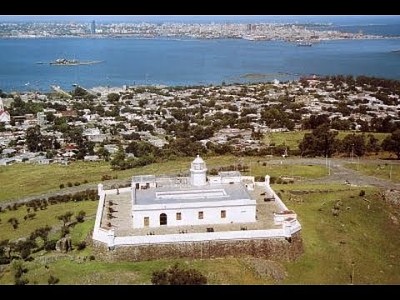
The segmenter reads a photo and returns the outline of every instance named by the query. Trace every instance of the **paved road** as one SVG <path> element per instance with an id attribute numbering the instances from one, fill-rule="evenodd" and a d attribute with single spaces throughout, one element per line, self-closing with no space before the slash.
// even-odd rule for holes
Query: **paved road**
<path id="1" fill-rule="evenodd" d="M 338 159 L 329 159 L 330 163 L 330 175 L 328 175 L 329 172 L 327 167 L 327 175 L 324 177 L 316 179 L 308 179 L 302 182 L 315 183 L 337 183 L 344 184 L 347 182 L 354 185 L 361 186 L 365 186 L 369 185 L 384 189 L 395 189 L 400 190 L 400 183 L 395 182 L 370 176 L 364 175 L 354 170 L 346 168 L 344 165 L 352 161 L 348 159 Z M 50 192 L 37 196 L 31 196 L 20 199 L 10 199 L 12 200 L 0 204 L 3 208 L 10 204 L 17 203 L 24 203 L 36 198 L 46 198 L 51 196 L 72 193 L 89 189 L 97 189 L 97 184 L 90 183 L 92 184 L 87 184 Z M 271 164 L 308 165 L 320 165 L 327 166 L 327 162 L 326 159 L 320 158 L 287 158 L 285 159 L 278 159 L 268 160 L 267 163 Z M 110 188 L 114 185 L 121 185 L 129 183 L 129 179 L 119 180 L 111 180 L 103 182 L 105 189 Z M 387 162 L 380 160 L 368 160 L 369 162 L 383 165 Z M 391 161 L 390 163 L 400 166 L 400 161 Z M 360 159 L 361 163 L 367 160 Z"/>

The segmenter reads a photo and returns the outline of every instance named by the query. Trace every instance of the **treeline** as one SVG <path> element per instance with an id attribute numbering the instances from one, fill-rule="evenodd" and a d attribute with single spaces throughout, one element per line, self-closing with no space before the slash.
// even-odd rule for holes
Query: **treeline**
<path id="1" fill-rule="evenodd" d="M 306 133 L 299 144 L 300 156 L 306 156 L 313 157 L 317 156 L 330 157 L 335 154 L 343 154 L 348 156 L 361 157 L 368 153 L 375 154 L 382 150 L 392 152 L 400 159 L 400 129 L 395 130 L 390 136 L 387 136 L 380 144 L 378 139 L 372 134 L 348 134 L 341 140 L 337 138 L 338 131 L 332 129 L 329 124 L 322 124 L 313 129 L 311 133 Z"/>

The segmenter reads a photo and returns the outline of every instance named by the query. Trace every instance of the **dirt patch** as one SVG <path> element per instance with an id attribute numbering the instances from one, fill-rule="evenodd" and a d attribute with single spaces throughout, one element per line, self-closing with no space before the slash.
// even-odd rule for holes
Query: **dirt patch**
<path id="1" fill-rule="evenodd" d="M 398 208 L 400 208 L 400 191 L 398 190 L 391 189 L 389 190 L 385 190 L 387 191 L 383 192 L 383 199 L 387 202 L 397 207 Z"/>
<path id="2" fill-rule="evenodd" d="M 249 268 L 255 272 L 260 278 L 266 279 L 270 278 L 277 282 L 281 281 L 286 278 L 287 274 L 283 266 L 279 263 L 274 261 L 257 258 L 252 258 L 250 257 L 245 259 L 245 262 Z"/>

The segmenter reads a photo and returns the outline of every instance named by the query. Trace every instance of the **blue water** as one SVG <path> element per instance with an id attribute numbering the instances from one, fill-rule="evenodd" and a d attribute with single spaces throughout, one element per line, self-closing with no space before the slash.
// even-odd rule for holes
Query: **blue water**
<path id="1" fill-rule="evenodd" d="M 125 39 L 54 38 L 50 39 L 0 39 L 0 89 L 7 92 L 32 90 L 49 91 L 51 85 L 58 85 L 70 91 L 75 83 L 88 88 L 98 86 L 116 86 L 141 84 L 189 85 L 217 84 L 239 82 L 245 82 L 252 78 L 256 81 L 269 81 L 274 79 L 287 80 L 295 79 L 302 75 L 316 74 L 322 75 L 345 74 L 374 76 L 400 80 L 400 52 L 392 52 L 400 49 L 400 39 L 328 41 L 316 44 L 311 47 L 298 47 L 291 43 L 272 41 L 253 41 L 229 39 L 223 40 L 201 40 L 143 39 Z M 400 34 L 400 27 L 392 22 L 386 26 L 362 24 L 363 25 L 349 24 L 353 31 L 362 26 L 364 33 L 368 33 L 365 28 L 371 28 L 387 35 Z M 82 60 L 99 60 L 104 62 L 98 64 L 77 66 L 52 66 L 47 63 L 61 57 Z M 263 77 L 246 77 L 245 74 L 259 74 Z M 36 64 L 43 61 L 46 64 Z"/>

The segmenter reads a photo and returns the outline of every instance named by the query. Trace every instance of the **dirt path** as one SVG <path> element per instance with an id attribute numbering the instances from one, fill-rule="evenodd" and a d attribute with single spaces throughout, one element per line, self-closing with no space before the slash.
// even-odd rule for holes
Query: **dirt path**
<path id="1" fill-rule="evenodd" d="M 384 189 L 400 189 L 400 183 L 362 174 L 359 172 L 345 167 L 345 164 L 351 163 L 351 160 L 347 159 L 329 159 L 328 164 L 326 159 L 314 158 L 294 158 L 284 160 L 283 163 L 291 165 L 301 164 L 308 165 L 319 165 L 326 166 L 327 172 L 326 176 L 316 179 L 307 179 L 303 182 L 316 183 L 331 183 L 348 184 L 360 186 L 373 186 Z M 383 161 L 379 160 L 364 160 L 360 159 L 360 163 L 367 161 L 372 163 L 383 164 Z M 281 159 L 268 162 L 270 163 L 281 164 Z M 400 165 L 397 161 L 392 164 Z M 357 163 L 354 160 L 353 163 Z"/>

